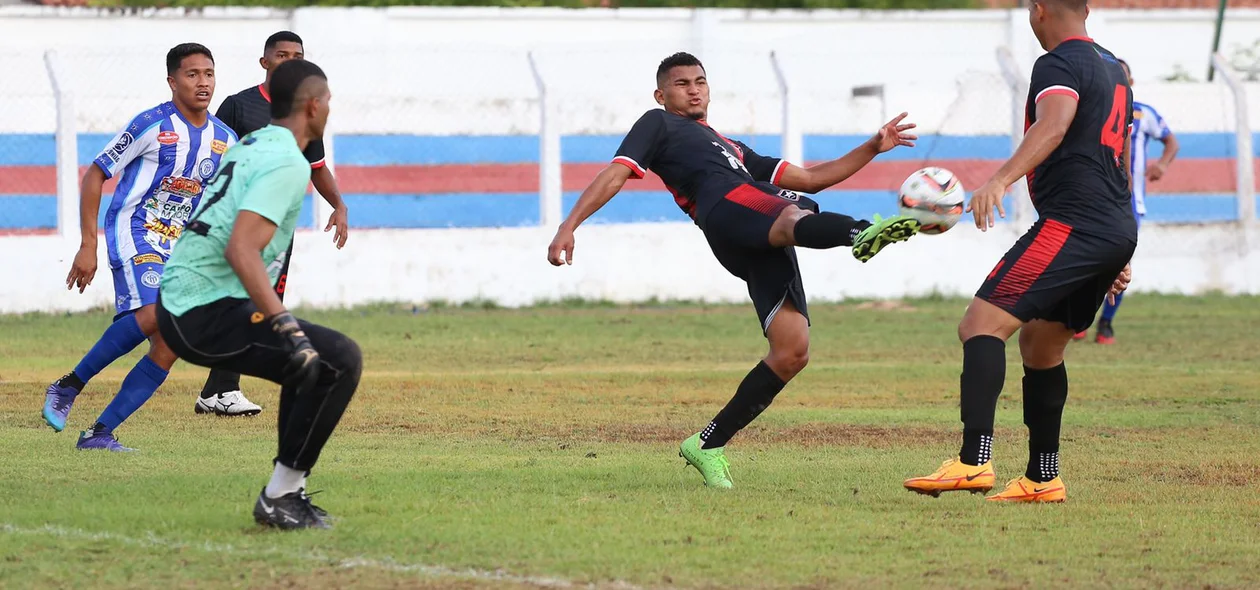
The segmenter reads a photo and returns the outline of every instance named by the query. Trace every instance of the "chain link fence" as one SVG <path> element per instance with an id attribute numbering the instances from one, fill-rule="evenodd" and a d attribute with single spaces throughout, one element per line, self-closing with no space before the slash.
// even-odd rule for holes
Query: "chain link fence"
<path id="1" fill-rule="evenodd" d="M 657 62 L 678 48 L 673 41 L 646 39 L 633 47 L 581 42 L 535 50 L 467 46 L 390 48 L 364 47 L 308 56 L 329 74 L 333 95 L 327 150 L 356 227 L 534 227 L 568 211 L 583 188 L 613 156 L 623 136 L 646 110 L 659 107 L 653 98 Z M 853 55 L 821 55 L 807 47 L 770 53 L 716 40 L 703 47 L 711 91 L 710 121 L 714 128 L 767 156 L 793 155 L 803 165 L 839 157 L 868 138 L 884 123 L 905 110 L 918 126 L 919 146 L 890 153 L 819 199 L 826 207 L 860 216 L 895 212 L 895 191 L 913 170 L 930 165 L 950 168 L 969 189 L 979 186 L 1011 152 L 1021 124 L 1023 96 L 1002 74 L 995 59 L 962 73 L 937 73 L 908 61 L 878 70 L 846 63 Z M 1152 182 L 1148 220 L 1158 222 L 1217 221 L 1237 218 L 1233 98 L 1223 85 L 1165 83 L 1149 88 L 1183 145 L 1183 156 L 1159 182 Z M 0 196 L 5 202 L 0 231 L 54 231 L 57 227 L 56 141 L 57 104 L 42 52 L 15 52 L 0 54 L 0 67 L 22 83 L 0 90 Z M 60 90 L 73 100 L 78 168 L 82 169 L 135 114 L 169 99 L 164 66 L 165 46 L 58 52 Z M 687 222 L 658 178 L 633 181 L 593 222 Z M 263 81 L 254 45 L 216 45 L 217 84 L 212 110 L 227 96 Z M 555 204 L 547 198 L 548 165 L 558 162 Z M 1139 100 L 1149 89 L 1139 85 Z M 1158 143 L 1149 156 L 1158 159 Z"/>

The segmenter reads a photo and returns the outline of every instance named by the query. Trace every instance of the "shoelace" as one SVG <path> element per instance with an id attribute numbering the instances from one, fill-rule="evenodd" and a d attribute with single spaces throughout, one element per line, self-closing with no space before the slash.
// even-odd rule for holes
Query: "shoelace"
<path id="1" fill-rule="evenodd" d="M 322 518 L 326 517 L 328 515 L 326 511 L 312 502 L 311 497 L 322 492 L 322 490 L 307 493 L 303 487 L 299 492 L 300 497 L 309 508 L 318 516 Z"/>

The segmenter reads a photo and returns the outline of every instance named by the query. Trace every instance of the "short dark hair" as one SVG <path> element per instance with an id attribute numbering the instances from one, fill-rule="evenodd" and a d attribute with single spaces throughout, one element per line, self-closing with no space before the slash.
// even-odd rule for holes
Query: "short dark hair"
<path id="1" fill-rule="evenodd" d="M 268 37 L 264 46 L 264 51 L 269 51 L 275 47 L 279 42 L 292 42 L 300 45 L 304 45 L 300 36 L 293 32 L 289 31 L 279 31 Z"/>
<path id="2" fill-rule="evenodd" d="M 291 114 L 294 103 L 298 98 L 298 92 L 302 85 L 308 78 L 314 77 L 324 80 L 328 79 L 320 67 L 312 62 L 304 60 L 289 60 L 277 67 L 272 74 L 269 88 L 271 96 L 270 111 L 271 119 L 283 119 Z"/>
<path id="3" fill-rule="evenodd" d="M 656 76 L 658 85 L 662 84 L 671 69 L 682 66 L 697 66 L 704 70 L 704 66 L 698 58 L 691 54 L 686 52 L 677 52 L 667 57 L 661 61 L 658 67 Z"/>
<path id="4" fill-rule="evenodd" d="M 203 45 L 196 43 L 183 43 L 176 46 L 169 50 L 166 57 L 166 65 L 168 75 L 173 75 L 180 69 L 183 60 L 187 57 L 194 55 L 204 55 L 213 63 L 214 59 L 210 50 Z"/>

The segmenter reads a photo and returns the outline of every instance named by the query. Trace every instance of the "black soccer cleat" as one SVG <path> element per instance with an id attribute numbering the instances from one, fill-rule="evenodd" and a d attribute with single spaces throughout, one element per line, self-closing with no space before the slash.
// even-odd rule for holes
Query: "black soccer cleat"
<path id="1" fill-rule="evenodd" d="M 314 507 L 303 490 L 287 494 L 279 498 L 267 498 L 264 487 L 256 502 L 253 513 L 255 521 L 261 525 L 286 530 L 294 530 L 311 528 L 328 529 L 332 526 L 325 519 L 328 513 Z"/>

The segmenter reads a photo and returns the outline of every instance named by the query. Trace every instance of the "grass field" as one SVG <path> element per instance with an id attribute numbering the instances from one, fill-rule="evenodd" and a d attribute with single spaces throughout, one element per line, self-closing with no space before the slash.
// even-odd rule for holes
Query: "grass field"
<path id="1" fill-rule="evenodd" d="M 1134 296 L 1123 309 L 1117 346 L 1074 344 L 1067 363 L 1073 384 L 1065 417 L 1063 463 L 1070 499 L 1060 506 L 994 506 L 971 494 L 924 498 L 901 490 L 901 479 L 930 471 L 958 448 L 957 388 L 961 351 L 953 334 L 965 302 L 932 300 L 892 305 L 815 305 L 812 364 L 760 419 L 727 447 L 737 488 L 728 494 L 709 491 L 675 453 L 679 440 L 704 426 L 764 350 L 750 307 L 560 306 L 517 311 L 386 306 L 302 315 L 345 331 L 363 345 L 367 366 L 361 388 L 311 480 L 319 504 L 339 518 L 336 530 L 287 534 L 259 530 L 249 516 L 253 499 L 268 477 L 274 446 L 275 387 L 247 380 L 247 394 L 267 408 L 259 418 L 231 419 L 195 416 L 191 409 L 205 371 L 181 363 L 155 398 L 118 431 L 121 441 L 142 451 L 131 455 L 75 452 L 74 437 L 98 415 L 136 357 L 118 361 L 80 396 L 66 432 L 54 434 L 37 415 L 45 384 L 71 368 L 109 320 L 105 313 L 0 317 L 0 587 L 458 588 L 555 586 L 672 587 L 1260 587 L 1260 298 Z M 994 449 L 1000 480 L 1020 475 L 1026 458 L 1017 355 L 1013 345 Z"/>

